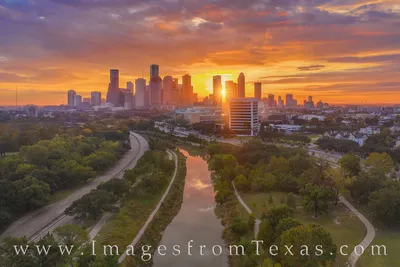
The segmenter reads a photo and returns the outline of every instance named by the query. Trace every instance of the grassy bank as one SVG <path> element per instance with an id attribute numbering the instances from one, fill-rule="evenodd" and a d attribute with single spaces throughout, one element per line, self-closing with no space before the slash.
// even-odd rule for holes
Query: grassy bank
<path id="1" fill-rule="evenodd" d="M 130 174 L 131 175 L 128 179 L 133 185 L 137 180 L 139 183 L 132 191 L 127 198 L 123 200 L 119 210 L 106 224 L 101 230 L 95 239 L 99 249 L 104 245 L 117 245 L 121 251 L 125 250 L 127 245 L 129 245 L 141 228 L 142 228 L 148 217 L 154 209 L 168 186 L 170 180 L 173 172 L 169 171 L 164 176 L 168 179 L 157 192 L 149 192 L 145 190 L 145 183 L 142 182 L 158 175 L 158 168 L 159 162 L 150 159 L 144 155 L 139 161 L 137 165 Z M 159 161 L 166 156 L 166 152 L 157 160 Z"/>
<path id="2" fill-rule="evenodd" d="M 154 250 L 162 239 L 162 235 L 166 228 L 176 215 L 179 213 L 183 199 L 183 193 L 185 184 L 186 172 L 186 158 L 181 153 L 177 152 L 178 156 L 178 168 L 177 175 L 168 195 L 162 205 L 159 211 L 152 222 L 147 229 L 141 240 L 140 240 L 135 248 L 136 257 L 127 257 L 121 266 L 152 266 L 152 260 L 147 262 L 143 262 L 140 257 L 142 255 L 140 248 L 144 245 L 148 245 L 152 247 L 151 254 L 154 255 Z"/>

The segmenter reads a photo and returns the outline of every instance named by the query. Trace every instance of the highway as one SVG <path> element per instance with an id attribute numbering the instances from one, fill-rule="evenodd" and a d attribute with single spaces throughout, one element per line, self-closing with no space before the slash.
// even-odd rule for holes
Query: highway
<path id="1" fill-rule="evenodd" d="M 72 194 L 56 203 L 47 206 L 26 215 L 16 221 L 0 236 L 0 240 L 7 236 L 20 237 L 26 236 L 30 241 L 36 241 L 56 228 L 63 225 L 76 222 L 74 217 L 64 215 L 64 211 L 76 200 L 80 199 L 84 195 L 97 188 L 100 183 L 108 181 L 114 178 L 122 178 L 125 170 L 128 169 L 134 168 L 138 160 L 148 148 L 148 143 L 143 137 L 131 131 L 130 138 L 131 149 L 108 171 L 89 183 L 80 188 Z"/>

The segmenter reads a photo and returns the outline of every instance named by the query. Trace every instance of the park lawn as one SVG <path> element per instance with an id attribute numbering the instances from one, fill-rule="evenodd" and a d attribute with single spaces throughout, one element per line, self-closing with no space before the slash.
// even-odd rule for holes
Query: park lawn
<path id="1" fill-rule="evenodd" d="M 338 248 L 343 245 L 349 245 L 349 254 L 354 247 L 354 246 L 360 243 L 366 234 L 366 229 L 362 222 L 341 203 L 339 203 L 336 209 L 328 215 L 323 215 L 317 218 L 313 218 L 311 214 L 305 211 L 301 206 L 301 196 L 295 196 L 296 199 L 297 209 L 295 213 L 295 217 L 302 222 L 306 224 L 313 223 L 317 223 L 330 233 L 334 242 Z M 260 218 L 263 212 L 267 212 L 268 208 L 272 206 L 280 205 L 281 202 L 286 203 L 287 193 L 281 192 L 271 192 L 269 193 L 255 193 L 242 195 L 242 198 L 258 218 Z M 346 261 L 348 260 L 348 256 L 339 255 L 339 252 L 336 261 L 336 266 L 340 267 L 345 265 Z M 268 200 L 270 195 L 272 196 L 273 202 L 271 205 Z M 240 206 L 241 214 L 246 212 L 244 208 Z"/>
<path id="2" fill-rule="evenodd" d="M 372 255 L 371 247 L 367 248 L 364 253 L 360 258 L 356 266 L 359 267 L 383 267 L 400 266 L 400 257 L 399 253 L 400 243 L 400 231 L 390 230 L 377 230 L 375 238 L 371 245 L 385 245 L 387 249 L 387 256 L 379 256 L 377 250 L 375 250 L 375 256 Z"/>

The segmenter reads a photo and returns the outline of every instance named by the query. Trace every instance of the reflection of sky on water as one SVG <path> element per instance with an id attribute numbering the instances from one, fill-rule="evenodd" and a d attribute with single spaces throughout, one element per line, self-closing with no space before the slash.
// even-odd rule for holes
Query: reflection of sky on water
<path id="1" fill-rule="evenodd" d="M 187 172 L 184 192 L 183 203 L 179 213 L 168 226 L 159 245 L 164 245 L 167 247 L 166 256 L 154 255 L 154 267 L 185 266 L 201 267 L 206 266 L 219 266 L 223 267 L 227 266 L 227 256 L 224 254 L 220 256 L 214 256 L 211 252 L 212 246 L 217 245 L 224 247 L 224 242 L 221 237 L 223 229 L 220 220 L 215 217 L 214 210 L 215 204 L 213 188 L 207 162 L 200 157 L 191 157 L 187 151 L 180 150 L 186 157 Z M 192 252 L 192 256 L 187 255 L 187 245 L 190 240 L 194 240 Z M 181 248 L 181 255 L 177 256 L 172 255 L 174 245 L 179 245 Z M 205 245 L 208 247 L 204 251 L 204 256 L 200 256 L 199 245 Z"/>

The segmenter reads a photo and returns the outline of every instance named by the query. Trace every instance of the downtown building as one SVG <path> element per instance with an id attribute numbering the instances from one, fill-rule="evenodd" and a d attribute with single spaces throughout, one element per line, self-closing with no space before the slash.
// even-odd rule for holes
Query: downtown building
<path id="1" fill-rule="evenodd" d="M 239 98 L 235 99 L 231 99 L 229 107 L 229 126 L 231 130 L 235 133 L 239 135 L 247 135 L 254 136 L 258 133 L 260 125 L 259 121 L 258 102 L 257 98 Z"/>

